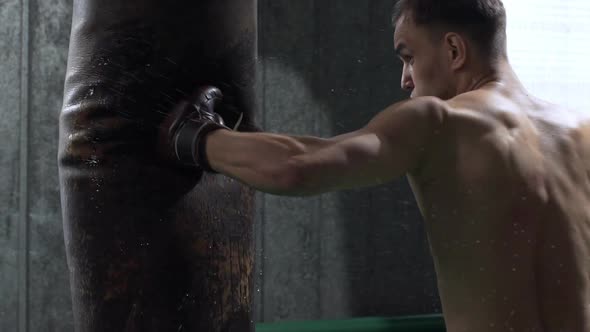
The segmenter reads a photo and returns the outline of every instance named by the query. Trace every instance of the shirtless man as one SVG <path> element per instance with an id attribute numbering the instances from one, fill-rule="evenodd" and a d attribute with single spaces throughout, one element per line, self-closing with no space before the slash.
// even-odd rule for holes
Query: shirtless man
<path id="1" fill-rule="evenodd" d="M 174 148 L 178 159 L 209 171 L 222 173 L 261 191 L 277 195 L 305 196 L 346 189 L 380 185 L 407 174 L 424 219 L 438 278 L 438 285 L 448 331 L 582 332 L 590 330 L 590 113 L 570 111 L 529 95 L 511 68 L 506 53 L 506 15 L 501 0 L 400 0 L 394 14 L 396 51 L 403 62 L 402 88 L 412 92 L 412 99 L 389 106 L 363 127 L 353 132 L 327 139 L 266 133 L 246 133 L 224 130 L 220 119 L 210 120 L 215 102 L 221 99 L 219 90 L 209 89 L 197 93 L 194 107 L 176 110 L 170 117 L 176 121 L 163 135 Z M 177 121 L 187 118 L 187 112 L 202 117 L 184 126 Z"/>

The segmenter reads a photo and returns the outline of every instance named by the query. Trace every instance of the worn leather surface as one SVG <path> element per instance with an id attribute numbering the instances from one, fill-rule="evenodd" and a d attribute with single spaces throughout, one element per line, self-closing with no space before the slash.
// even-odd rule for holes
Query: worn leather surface
<path id="1" fill-rule="evenodd" d="M 253 254 L 252 224 L 254 211 L 253 190 L 222 175 L 203 174 L 191 168 L 181 168 L 157 156 L 156 148 L 157 127 L 173 106 L 199 86 L 205 83 L 219 87 L 232 107 L 218 110 L 230 128 L 237 120 L 240 112 L 244 112 L 241 131 L 253 131 L 254 73 L 256 43 L 255 0 L 75 0 L 63 109 L 60 116 L 59 168 L 63 221 L 76 327 L 76 331 L 254 331 L 251 313 Z"/>

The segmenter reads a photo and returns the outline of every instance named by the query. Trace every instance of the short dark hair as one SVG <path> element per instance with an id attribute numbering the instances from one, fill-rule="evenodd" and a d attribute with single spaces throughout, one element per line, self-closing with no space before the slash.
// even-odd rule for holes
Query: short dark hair
<path id="1" fill-rule="evenodd" d="M 411 18 L 416 25 L 437 26 L 446 29 L 454 29 L 458 32 L 466 34 L 476 45 L 483 54 L 495 58 L 506 55 L 506 13 L 502 0 L 398 0 L 394 7 L 392 21 L 394 27 L 402 16 L 406 14 Z"/>

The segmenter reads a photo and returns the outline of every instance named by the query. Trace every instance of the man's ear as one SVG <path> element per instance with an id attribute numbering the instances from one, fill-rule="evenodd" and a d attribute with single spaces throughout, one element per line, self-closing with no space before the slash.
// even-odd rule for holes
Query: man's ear
<path id="1" fill-rule="evenodd" d="M 444 35 L 444 46 L 446 47 L 448 55 L 448 59 L 450 63 L 453 70 L 457 70 L 463 67 L 467 60 L 467 46 L 466 41 L 464 37 L 456 33 L 451 32 Z"/>

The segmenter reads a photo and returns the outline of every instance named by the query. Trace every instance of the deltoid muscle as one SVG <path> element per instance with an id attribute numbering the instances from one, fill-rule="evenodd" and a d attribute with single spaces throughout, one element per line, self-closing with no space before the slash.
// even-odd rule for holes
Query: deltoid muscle
<path id="1" fill-rule="evenodd" d="M 200 85 L 214 85 L 222 90 L 228 105 L 219 112 L 231 128 L 243 112 L 240 131 L 253 131 L 254 70 L 256 46 L 255 0 L 74 0 L 74 11 L 63 107 L 60 119 L 59 166 L 63 219 L 76 331 L 254 331 L 251 319 L 253 190 L 227 177 L 180 166 L 158 156 L 156 145 L 157 128 L 171 108 Z"/>

